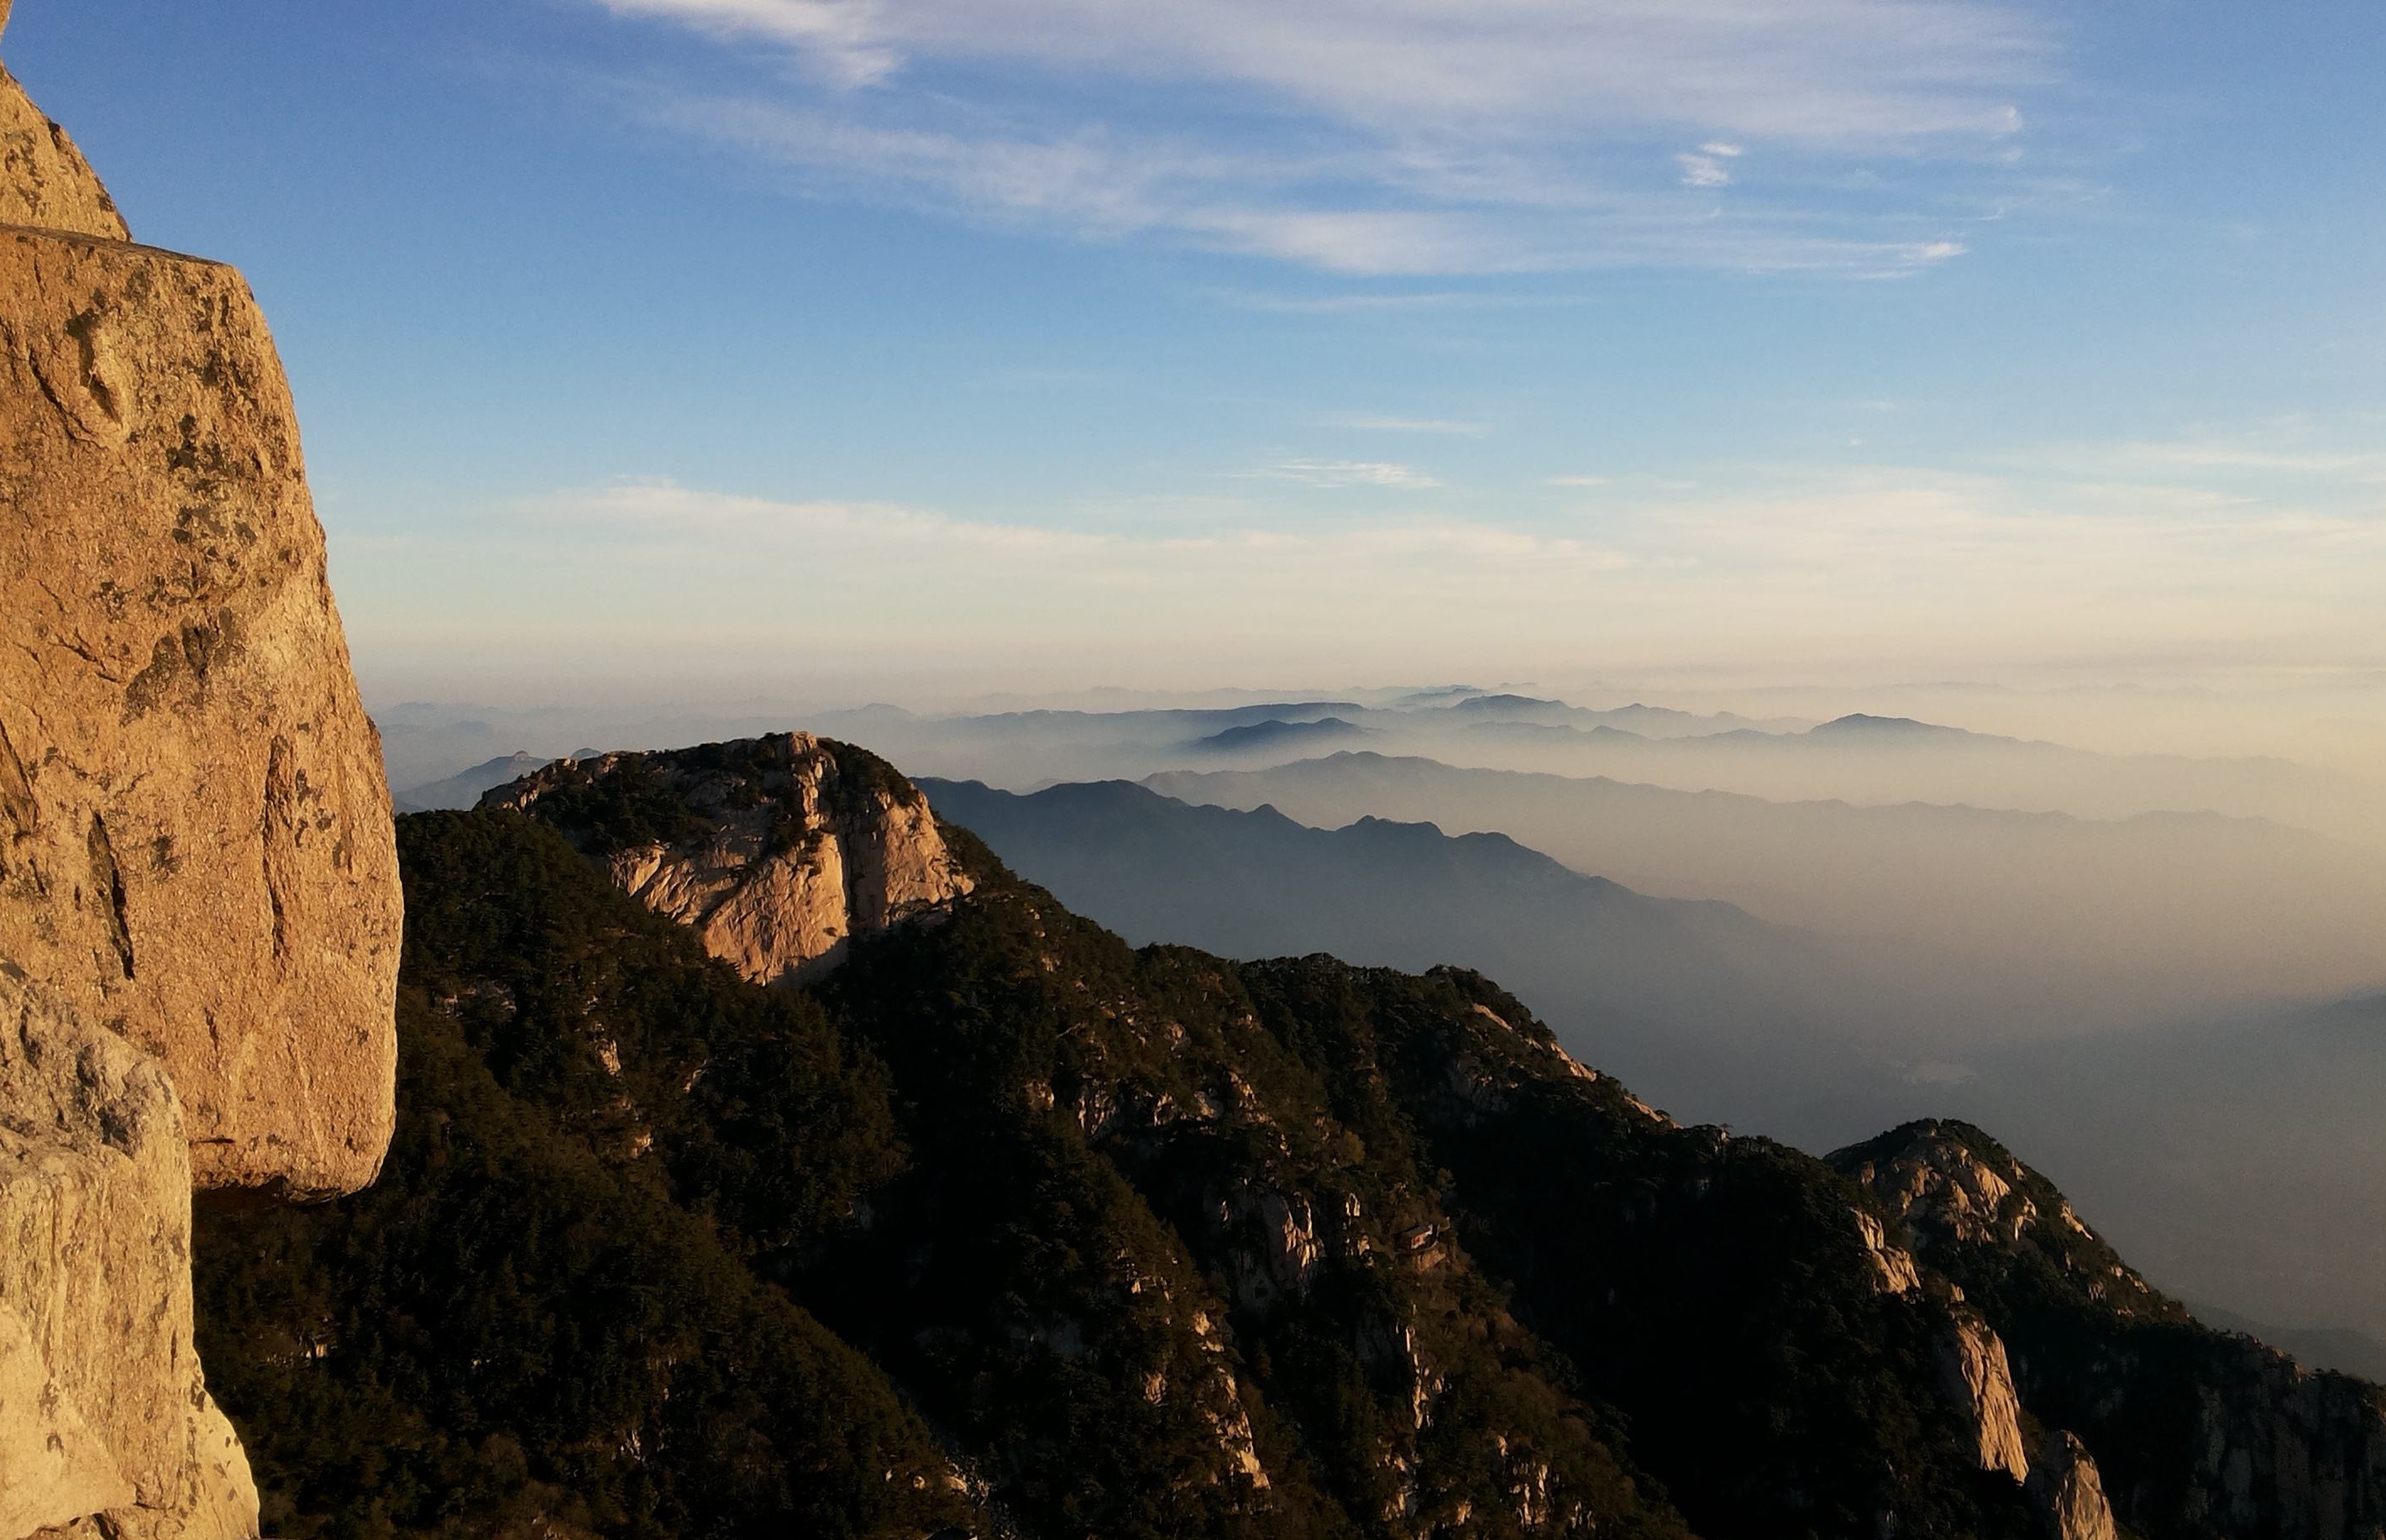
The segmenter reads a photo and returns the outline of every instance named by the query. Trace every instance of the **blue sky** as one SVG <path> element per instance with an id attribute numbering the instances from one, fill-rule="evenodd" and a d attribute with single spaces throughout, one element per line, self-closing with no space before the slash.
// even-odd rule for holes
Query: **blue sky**
<path id="1" fill-rule="evenodd" d="M 290 366 L 359 670 L 383 692 L 581 691 L 625 678 L 746 680 L 863 694 L 962 677 L 994 687 L 1699 670 L 1739 677 L 2126 678 L 2386 669 L 2386 8 L 1868 0 L 1182 0 L 1166 6 L 1047 0 L 434 0 L 401 7 L 228 1 L 20 0 L 0 52 L 102 169 L 141 239 L 236 261 L 259 291 Z"/>

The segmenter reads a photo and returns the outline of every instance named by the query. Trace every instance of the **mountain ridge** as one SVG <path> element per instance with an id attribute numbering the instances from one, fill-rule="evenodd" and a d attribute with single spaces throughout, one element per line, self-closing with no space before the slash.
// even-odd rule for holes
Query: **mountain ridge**
<path id="1" fill-rule="evenodd" d="M 707 1244 L 861 1355 L 815 1351 L 862 1377 L 840 1394 L 890 1409 L 876 1426 L 911 1453 L 894 1489 L 858 1484 L 797 1404 L 765 1429 L 779 1460 L 823 1461 L 813 1509 L 851 1532 L 1074 1535 L 1675 1535 L 1839 1540 L 1852 1534 L 2081 1540 L 2108 1532 L 2106 1493 L 2133 1529 L 2232 1540 L 2353 1540 L 2380 1501 L 2381 1481 L 2340 1458 L 2381 1421 L 2375 1386 L 2314 1399 L 2259 1352 L 2163 1314 L 2175 1345 L 2150 1381 L 2122 1351 L 2142 1313 L 2064 1284 L 2051 1329 L 2030 1283 L 2072 1236 L 2059 1196 L 1962 1141 L 1881 1140 L 1874 1172 L 1714 1127 L 1681 1127 L 1567 1053 L 1522 1003 L 1476 973 L 1354 968 L 1325 957 L 1237 963 L 1176 945 L 1139 951 L 1008 872 L 958 823 L 939 830 L 973 883 L 935 921 L 861 938 L 831 971 L 802 983 L 752 983 L 616 885 L 609 846 L 509 810 L 413 816 L 401 827 L 409 894 L 408 1008 L 431 1017 L 416 1033 L 503 1096 L 504 1125 L 709 1229 Z M 681 1528 L 763 1513 L 787 1499 L 747 1478 L 705 1480 L 673 1403 L 704 1399 L 691 1368 L 651 1367 L 559 1419 L 521 1421 L 525 1402 L 441 1399 L 496 1326 L 455 1310 L 469 1289 L 420 1290 L 415 1258 L 447 1230 L 459 1201 L 495 1219 L 489 1245 L 442 1254 L 548 1287 L 514 1234 L 583 1233 L 596 1256 L 636 1252 L 634 1204 L 591 1206 L 506 1161 L 453 1186 L 438 1146 L 463 1106 L 417 1074 L 385 1194 L 359 1206 L 209 1219 L 201 1247 L 207 1296 L 248 1299 L 244 1342 L 211 1339 L 236 1420 L 269 1416 L 275 1386 L 382 1385 L 476 1492 L 592 1534 L 674 1511 Z M 273 1510 L 314 1534 L 324 1495 L 396 1496 L 368 1468 L 331 1466 L 297 1428 L 255 1431 Z M 2240 1501 L 2227 1477 L 2237 1449 L 2301 1450 L 2346 1496 L 2334 1526 L 2256 1468 Z M 2097 1410 L 2179 1401 L 2179 1385 L 2214 1382 L 2226 1459 L 2205 1471 L 2196 1427 Z M 2046 1224 L 2013 1226 L 2009 1204 L 1981 1209 L 2000 1227 L 1949 1233 L 1950 1191 L 1987 1192 L 1972 1170 L 2009 1171 Z M 323 1303 L 382 1297 L 401 1315 L 337 1303 L 328 1351 L 290 1353 Z M 865 1507 L 892 1499 L 918 1528 L 888 1531 Z M 720 745 L 690 762 L 741 764 L 751 745 Z M 416 1484 L 404 1512 L 437 1513 L 436 1487 Z M 488 1405 L 494 1420 L 465 1425 L 457 1408 Z"/>

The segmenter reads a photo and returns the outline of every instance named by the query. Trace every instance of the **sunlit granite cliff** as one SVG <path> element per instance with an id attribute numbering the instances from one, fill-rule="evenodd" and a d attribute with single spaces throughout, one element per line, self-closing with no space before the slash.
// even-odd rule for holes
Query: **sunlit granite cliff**
<path id="1" fill-rule="evenodd" d="M 323 538 L 307 494 L 292 400 L 264 322 L 240 274 L 224 266 L 133 244 L 112 200 L 68 137 L 3 73 L 0 77 L 0 1534 L 234 1536 L 256 1533 L 256 1497 L 239 1444 L 208 1396 L 192 1341 L 190 1227 L 194 1187 L 308 1199 L 356 1190 L 377 1172 L 392 1130 L 400 900 L 388 802 L 326 579 Z"/>

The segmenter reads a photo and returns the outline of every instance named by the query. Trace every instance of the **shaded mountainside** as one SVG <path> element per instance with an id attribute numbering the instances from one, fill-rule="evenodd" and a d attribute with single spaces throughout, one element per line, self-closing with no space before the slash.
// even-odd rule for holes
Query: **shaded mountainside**
<path id="1" fill-rule="evenodd" d="M 1339 830 L 1312 829 L 1267 808 L 1246 811 L 1186 804 L 1127 783 L 1064 785 L 1021 796 L 972 783 L 920 782 L 940 816 L 968 827 L 1021 873 L 1133 942 L 1171 941 L 1244 958 L 1325 952 L 1349 961 L 1418 970 L 1452 962 L 1498 977 L 1552 1023 L 1564 1042 L 1677 1111 L 1723 1113 L 1773 1131 L 1838 1121 L 1838 1136 L 1879 1126 L 1877 1114 L 1849 1124 L 1837 1110 L 1856 1099 L 1858 1079 L 1891 1080 L 1886 1058 L 1846 1042 L 1834 1053 L 1819 1045 L 1847 1036 L 1849 1001 L 1864 993 L 1817 938 L 1761 921 L 1727 903 L 1651 898 L 1606 880 L 1583 875 L 1501 834 L 1446 835 L 1433 825 L 1365 818 Z"/>
<path id="2" fill-rule="evenodd" d="M 1275 812 L 1187 806 L 1129 784 L 1063 785 L 1023 796 L 965 783 L 922 782 L 940 814 L 970 826 L 1017 870 L 1132 941 L 1173 940 L 1240 958 L 1325 951 L 1350 961 L 1421 970 L 1446 961 L 1484 970 L 1527 1001 L 1575 1055 L 1621 1076 L 1659 1107 L 1823 1149 L 1927 1111 L 1998 1129 L 2114 1226 L 2131 1258 L 2198 1305 L 2219 1299 L 2263 1321 L 2333 1321 L 2386 1334 L 2386 1125 L 2377 1116 L 2376 1087 L 2386 1083 L 2386 995 L 2242 1021 L 1968 1050 L 1955 1062 L 1909 1068 L 1908 1016 L 1861 988 L 1862 973 L 1836 965 L 1820 938 L 1765 925 L 1727 905 L 1651 899 L 1566 869 L 1497 834 L 1444 835 L 1431 826 L 1366 819 L 1340 830 L 1314 830 Z M 2311 1364 L 2380 1378 L 2379 1347 L 2357 1334 L 2246 1328 Z"/>
<path id="3" fill-rule="evenodd" d="M 221 1400 L 248 1438 L 276 1534 L 999 1535 L 1099 1536 L 2026 1536 L 2066 1509 L 2075 1540 L 2098 1533 L 2098 1437 L 2135 1437 L 2100 1407 L 2178 1393 L 2176 1377 L 2145 1381 L 2110 1311 L 2079 1316 L 2073 1378 L 2047 1371 L 2040 1336 L 2008 1353 L 1991 1325 L 2035 1329 L 2003 1295 L 1909 1254 L 1889 1194 L 1786 1146 L 1672 1123 L 1565 1053 L 1520 1003 L 1474 972 L 1399 973 L 1317 958 L 1240 964 L 1176 946 L 1132 947 L 1014 877 L 959 828 L 939 834 L 968 889 L 852 943 L 834 973 L 758 985 L 605 879 L 615 855 L 653 833 L 575 817 L 576 848 L 537 820 L 567 805 L 536 797 L 529 811 L 417 815 L 400 825 L 408 900 L 399 1133 L 380 1188 L 308 1211 L 207 1213 L 198 1238 L 203 1343 Z M 2229 1510 L 2148 1535 L 2364 1535 L 2352 1507 L 2340 1529 L 2285 1528 Z M 2123 1444 L 2131 1491 L 2186 1491 L 2194 1454 Z M 753 751 L 731 745 L 634 767 L 647 789 Z M 701 847 L 707 814 L 656 801 L 682 843 Z"/>
<path id="4" fill-rule="evenodd" d="M 444 779 L 394 792 L 394 801 L 400 812 L 470 808 L 487 792 L 527 776 L 555 761 L 521 750 L 469 767 Z"/>

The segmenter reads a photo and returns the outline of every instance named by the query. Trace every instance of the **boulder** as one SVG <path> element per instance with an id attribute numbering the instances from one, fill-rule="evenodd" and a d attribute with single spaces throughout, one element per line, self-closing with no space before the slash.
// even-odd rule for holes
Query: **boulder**
<path id="1" fill-rule="evenodd" d="M 91 235 L 117 241 L 129 240 L 129 232 L 110 195 L 66 132 L 33 104 L 12 75 L 0 67 L 0 224 Z M 0 7 L 0 25 L 5 25 L 5 7 Z"/>

